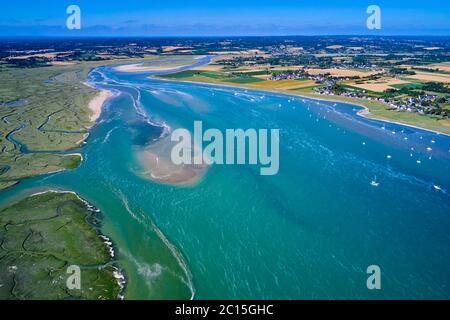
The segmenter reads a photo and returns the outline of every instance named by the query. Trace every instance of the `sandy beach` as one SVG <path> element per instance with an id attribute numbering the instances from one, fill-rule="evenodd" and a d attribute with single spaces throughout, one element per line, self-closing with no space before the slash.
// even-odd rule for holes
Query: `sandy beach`
<path id="1" fill-rule="evenodd" d="M 157 67 L 159 66 L 145 66 L 144 64 L 140 63 L 138 64 L 131 64 L 118 66 L 113 69 L 119 72 L 133 73 L 136 72 L 143 72 L 162 71 L 167 71 L 178 68 L 185 67 L 185 65 L 163 66 Z"/>
<path id="2" fill-rule="evenodd" d="M 88 106 L 91 111 L 90 119 L 93 123 L 94 122 L 98 119 L 101 113 L 102 107 L 106 100 L 111 97 L 112 93 L 111 91 L 107 90 L 102 90 L 90 101 Z"/>

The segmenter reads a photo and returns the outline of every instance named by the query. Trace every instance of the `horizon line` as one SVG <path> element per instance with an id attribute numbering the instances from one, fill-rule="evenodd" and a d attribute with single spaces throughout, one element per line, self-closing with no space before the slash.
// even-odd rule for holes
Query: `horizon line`
<path id="1" fill-rule="evenodd" d="M 450 34 L 446 35 L 434 34 L 417 34 L 413 35 L 397 34 L 379 34 L 375 35 L 365 34 L 297 34 L 275 35 L 266 35 L 263 34 L 259 35 L 178 35 L 106 35 L 35 35 L 0 35 L 0 39 L 30 38 L 51 39 L 71 38 L 75 39 L 90 38 L 120 38 L 124 39 L 129 38 L 140 38 L 144 39 L 149 38 L 241 38 L 264 37 L 270 38 L 293 37 L 375 37 L 403 37 L 407 38 L 416 37 L 450 37 Z"/>

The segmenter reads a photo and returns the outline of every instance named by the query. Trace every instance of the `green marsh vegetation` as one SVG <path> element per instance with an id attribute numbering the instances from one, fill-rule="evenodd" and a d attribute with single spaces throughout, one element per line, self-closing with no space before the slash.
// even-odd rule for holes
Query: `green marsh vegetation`
<path id="1" fill-rule="evenodd" d="M 0 66 L 0 165 L 5 169 L 0 172 L 0 189 L 13 185 L 22 179 L 28 177 L 73 168 L 79 164 L 82 156 L 75 154 L 58 154 L 53 152 L 67 151 L 78 147 L 85 137 L 90 126 L 88 104 L 97 91 L 82 83 L 93 64 L 84 63 L 65 66 L 53 66 L 34 68 L 20 68 L 4 66 Z M 23 101 L 19 105 L 16 101 Z"/>
<path id="2" fill-rule="evenodd" d="M 117 299 L 121 289 L 114 275 L 116 269 L 108 248 L 101 238 L 97 230 L 99 226 L 98 213 L 88 208 L 88 205 L 73 193 L 46 192 L 25 198 L 0 211 L 0 299 Z M 68 267 L 76 264 L 80 269 L 80 289 L 68 289 L 67 281 L 71 274 L 67 272 Z"/>

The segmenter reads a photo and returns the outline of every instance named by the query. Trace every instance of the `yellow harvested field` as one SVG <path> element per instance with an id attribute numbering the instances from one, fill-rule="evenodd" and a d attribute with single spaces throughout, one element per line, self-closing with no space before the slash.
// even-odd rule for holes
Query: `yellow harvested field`
<path id="1" fill-rule="evenodd" d="M 297 70 L 302 69 L 305 67 L 301 65 L 294 65 L 292 66 L 275 66 L 270 68 L 271 71 L 275 71 L 292 70 Z"/>
<path id="2" fill-rule="evenodd" d="M 342 54 L 338 53 L 317 53 L 319 54 L 315 54 L 313 55 L 317 58 L 328 57 L 332 57 L 337 56 Z"/>
<path id="3" fill-rule="evenodd" d="M 425 81 L 429 81 L 446 83 L 450 83 L 450 75 L 437 73 L 433 73 L 417 72 L 416 75 L 409 76 L 406 78 L 411 79 L 413 79 Z"/>
<path id="4" fill-rule="evenodd" d="M 267 80 L 273 75 L 269 74 L 264 74 L 262 75 L 254 75 L 253 77 L 261 79 Z"/>
<path id="5" fill-rule="evenodd" d="M 239 68 L 234 68 L 233 70 L 238 72 L 245 73 L 255 72 L 268 70 L 268 68 L 266 67 L 237 67 Z"/>
<path id="6" fill-rule="evenodd" d="M 395 78 L 387 78 L 383 79 L 373 80 L 367 81 L 363 81 L 365 82 L 361 84 L 353 83 L 345 83 L 353 87 L 355 87 L 366 90 L 377 92 L 382 92 L 388 89 L 395 89 L 390 85 L 405 84 L 409 83 L 409 82 Z"/>
<path id="7" fill-rule="evenodd" d="M 306 69 L 306 70 L 309 74 L 316 75 L 330 74 L 333 77 L 356 77 L 354 76 L 362 77 L 366 77 L 380 73 L 381 72 L 373 71 L 363 71 L 347 69 L 337 69 L 333 68 L 323 69 L 312 68 L 310 69 Z"/>
<path id="8" fill-rule="evenodd" d="M 192 47 L 180 46 L 164 46 L 162 48 L 164 53 L 165 52 L 169 52 L 177 50 L 188 50 L 192 49 Z"/>
<path id="9" fill-rule="evenodd" d="M 252 86 L 254 86 L 275 89 L 291 89 L 302 88 L 316 85 L 315 81 L 311 80 L 301 80 L 287 79 L 285 80 L 270 80 L 259 82 L 252 83 Z"/>
<path id="10" fill-rule="evenodd" d="M 258 55 L 262 55 L 266 53 L 258 49 L 251 49 L 249 50 L 242 51 L 243 54 Z"/>
<path id="11" fill-rule="evenodd" d="M 287 50 L 288 52 L 293 53 L 298 53 L 304 50 L 304 48 L 302 47 L 288 47 Z"/>
<path id="12" fill-rule="evenodd" d="M 47 53 L 29 54 L 30 55 L 15 56 L 8 59 L 15 60 L 22 60 L 32 58 L 43 58 L 54 59 L 57 55 L 68 54 L 71 52 L 49 52 Z"/>
<path id="13" fill-rule="evenodd" d="M 209 54 L 218 55 L 239 55 L 244 53 L 241 51 L 212 51 L 210 52 L 209 53 Z"/>
<path id="14" fill-rule="evenodd" d="M 428 65 L 426 67 L 428 68 L 437 69 L 441 71 L 448 72 L 450 72 L 450 62 L 446 62 L 444 63 L 440 63 Z"/>
<path id="15" fill-rule="evenodd" d="M 439 122 L 444 126 L 450 127 L 450 119 L 443 119 L 439 121 Z"/>
<path id="16" fill-rule="evenodd" d="M 63 66 L 74 65 L 75 63 L 76 62 L 62 61 L 55 61 L 51 62 L 52 64 L 53 65 L 59 66 Z"/>

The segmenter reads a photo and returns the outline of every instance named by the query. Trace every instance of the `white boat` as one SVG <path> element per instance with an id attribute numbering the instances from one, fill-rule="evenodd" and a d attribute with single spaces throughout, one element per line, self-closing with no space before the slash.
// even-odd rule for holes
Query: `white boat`
<path id="1" fill-rule="evenodd" d="M 381 183 L 377 182 L 377 179 L 375 175 L 374 181 L 373 179 L 370 184 L 370 185 L 374 187 L 378 187 L 380 184 Z"/>

